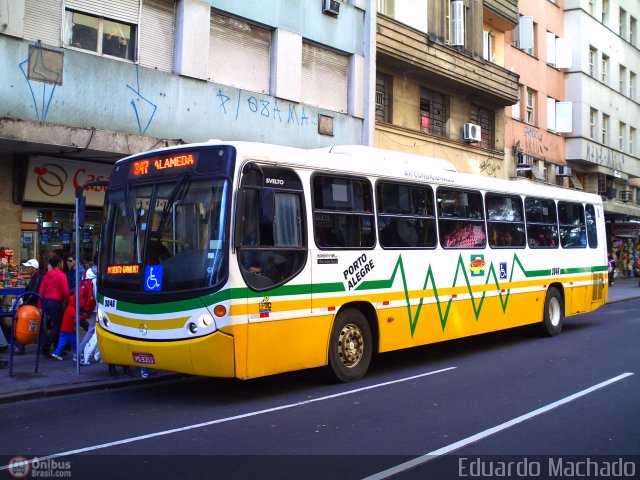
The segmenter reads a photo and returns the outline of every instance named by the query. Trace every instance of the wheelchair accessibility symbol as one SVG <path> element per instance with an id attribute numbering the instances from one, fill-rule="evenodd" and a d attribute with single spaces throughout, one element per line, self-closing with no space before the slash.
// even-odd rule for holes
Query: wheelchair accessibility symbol
<path id="1" fill-rule="evenodd" d="M 151 266 L 145 266 L 144 287 L 145 291 L 162 291 L 162 286 L 163 266 L 159 265 L 155 265 Z"/>
<path id="2" fill-rule="evenodd" d="M 507 263 L 505 262 L 500 262 L 499 269 L 500 275 L 500 279 L 506 279 L 507 277 Z"/>

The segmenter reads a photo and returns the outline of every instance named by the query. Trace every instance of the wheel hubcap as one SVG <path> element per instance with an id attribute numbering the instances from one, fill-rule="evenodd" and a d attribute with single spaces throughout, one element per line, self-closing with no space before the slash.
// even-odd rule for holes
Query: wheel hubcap
<path id="1" fill-rule="evenodd" d="M 355 367 L 361 360 L 364 354 L 364 340 L 362 332 L 356 325 L 348 324 L 341 330 L 338 341 L 338 353 L 342 364 L 349 368 Z"/>
<path id="2" fill-rule="evenodd" d="M 558 299 L 554 297 L 550 300 L 549 307 L 549 320 L 551 324 L 555 327 L 559 326 L 561 316 L 560 311 L 560 303 Z"/>

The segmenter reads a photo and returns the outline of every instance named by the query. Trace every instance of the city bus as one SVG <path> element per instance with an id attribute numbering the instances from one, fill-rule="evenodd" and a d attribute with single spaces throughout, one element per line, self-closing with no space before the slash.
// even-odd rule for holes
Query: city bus
<path id="1" fill-rule="evenodd" d="M 154 150 L 124 158 L 114 165 L 106 191 L 99 257 L 97 333 L 102 360 L 111 364 L 142 366 L 196 375 L 245 379 L 322 366 L 339 381 L 354 381 L 366 374 L 372 355 L 526 325 L 552 337 L 560 333 L 566 316 L 592 311 L 607 302 L 607 255 L 603 205 L 599 195 L 522 180 L 512 181 L 462 173 L 446 160 L 358 146 L 304 149 L 249 142 L 212 141 Z"/>

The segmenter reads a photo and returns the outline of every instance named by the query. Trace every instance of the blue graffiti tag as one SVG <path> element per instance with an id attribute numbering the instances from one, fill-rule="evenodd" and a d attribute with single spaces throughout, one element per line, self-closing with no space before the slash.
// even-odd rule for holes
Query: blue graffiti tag
<path id="1" fill-rule="evenodd" d="M 157 106 L 149 100 L 144 97 L 140 92 L 139 68 L 136 64 L 136 90 L 127 84 L 126 87 L 128 88 L 136 94 L 138 98 L 131 99 L 130 103 L 134 111 L 140 135 L 144 135 L 148 128 L 157 110 Z M 143 129 L 140 117 L 144 114 L 136 103 L 137 102 L 145 102 L 140 105 L 140 107 L 145 107 L 143 106 L 151 107 L 151 111 L 146 113 L 148 119 Z"/>
<path id="2" fill-rule="evenodd" d="M 18 64 L 25 78 L 31 94 L 37 119 L 41 122 L 45 121 L 55 90 L 60 77 L 60 72 L 52 70 L 46 67 L 44 58 L 42 52 L 41 40 L 37 40 L 35 47 L 30 53 L 27 59 Z M 36 55 L 31 73 L 38 79 L 33 79 L 42 84 L 42 98 L 40 108 L 34 91 L 35 86 L 30 80 L 27 72 L 32 55 Z M 52 83 L 47 99 L 47 90 L 48 81 Z"/>
<path id="3" fill-rule="evenodd" d="M 215 94 L 218 106 L 224 115 L 233 114 L 231 107 L 233 101 L 235 104 L 235 120 L 238 120 L 242 113 L 248 111 L 252 114 L 258 115 L 263 118 L 271 118 L 281 123 L 285 122 L 282 113 L 281 105 L 275 97 L 248 94 L 243 96 L 243 91 L 239 90 L 231 94 L 226 94 L 222 88 L 218 88 Z M 287 114 L 286 123 L 298 126 L 317 126 L 317 121 L 310 117 L 305 107 L 289 103 L 287 106 Z"/>

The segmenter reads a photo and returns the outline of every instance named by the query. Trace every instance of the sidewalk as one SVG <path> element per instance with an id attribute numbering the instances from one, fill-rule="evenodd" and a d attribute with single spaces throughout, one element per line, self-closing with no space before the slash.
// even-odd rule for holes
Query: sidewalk
<path id="1" fill-rule="evenodd" d="M 76 365 L 71 359 L 70 354 L 62 361 L 40 357 L 38 373 L 34 373 L 35 365 L 35 345 L 28 345 L 26 355 L 14 355 L 13 376 L 9 376 L 9 368 L 0 369 L 0 404 L 13 402 L 21 400 L 68 394 L 91 390 L 114 388 L 133 385 L 148 382 L 154 382 L 178 378 L 181 374 L 151 370 L 151 376 L 146 379 L 140 377 L 138 368 L 132 367 L 133 376 L 127 376 L 122 373 L 122 369 L 118 368 L 118 377 L 111 377 L 106 364 L 92 364 L 88 366 L 80 366 L 80 374 L 77 374 Z M 609 291 L 608 304 L 640 297 L 640 289 L 637 278 L 618 278 Z M 9 357 L 8 351 L 0 354 L 0 359 L 8 361 Z"/>
<path id="2" fill-rule="evenodd" d="M 76 364 L 72 359 L 72 355 L 69 351 L 61 361 L 40 356 L 37 374 L 35 372 L 36 352 L 36 344 L 26 345 L 26 354 L 13 356 L 13 376 L 9 375 L 10 367 L 0 369 L 0 404 L 35 398 L 40 398 L 92 390 L 115 388 L 143 383 L 154 382 L 177 378 L 182 374 L 154 370 L 150 369 L 150 377 L 145 379 L 141 377 L 139 368 L 131 367 L 131 376 L 124 374 L 121 367 L 117 367 L 117 377 L 110 376 L 107 364 L 92 363 L 87 366 L 80 365 L 80 371 L 78 375 Z M 9 361 L 9 351 L 0 353 L 0 360 Z"/>

